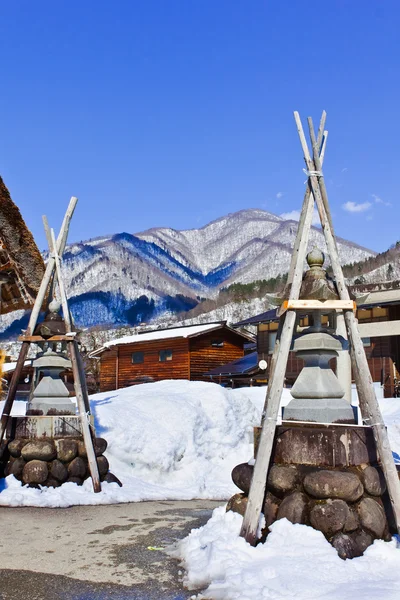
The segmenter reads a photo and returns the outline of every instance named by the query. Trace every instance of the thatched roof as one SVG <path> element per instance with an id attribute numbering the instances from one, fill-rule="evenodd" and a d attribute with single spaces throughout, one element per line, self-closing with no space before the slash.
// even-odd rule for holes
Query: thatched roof
<path id="1" fill-rule="evenodd" d="M 8 275 L 10 281 L 1 286 L 1 307 L 0 311 L 2 314 L 22 308 L 28 308 L 33 304 L 44 273 L 44 262 L 31 233 L 27 227 L 18 208 L 11 199 L 9 192 L 0 176 L 0 276 Z"/>

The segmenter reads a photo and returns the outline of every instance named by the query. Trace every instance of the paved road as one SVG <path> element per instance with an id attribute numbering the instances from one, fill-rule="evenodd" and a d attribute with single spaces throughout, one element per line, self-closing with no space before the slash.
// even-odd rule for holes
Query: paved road
<path id="1" fill-rule="evenodd" d="M 184 590 L 180 582 L 180 565 L 161 550 L 150 550 L 149 547 L 163 548 L 188 534 L 192 528 L 199 527 L 208 520 L 213 509 L 222 503 L 209 501 L 169 502 L 164 501 L 88 507 L 73 507 L 68 509 L 0 508 L 1 533 L 0 538 L 0 600 L 103 600 L 111 598 L 118 600 L 186 600 L 194 593 Z"/>

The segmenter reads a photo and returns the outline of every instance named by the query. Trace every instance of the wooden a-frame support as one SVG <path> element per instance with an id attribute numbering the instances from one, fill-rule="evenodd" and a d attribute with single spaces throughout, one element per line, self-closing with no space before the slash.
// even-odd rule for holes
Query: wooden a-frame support
<path id="1" fill-rule="evenodd" d="M 340 299 L 345 320 L 350 347 L 351 360 L 360 404 L 360 408 L 364 423 L 372 427 L 375 443 L 386 481 L 397 529 L 400 534 L 400 485 L 386 430 L 376 397 L 364 349 L 358 329 L 356 319 L 345 282 L 339 259 L 338 250 L 334 233 L 322 168 L 326 144 L 327 134 L 324 130 L 326 115 L 324 110 L 316 139 L 312 119 L 308 117 L 308 123 L 313 155 L 311 159 L 299 114 L 294 114 L 306 165 L 308 180 L 289 272 L 287 289 L 290 290 L 287 307 L 281 314 L 276 342 L 271 360 L 269 381 L 262 421 L 262 427 L 247 504 L 240 535 L 254 546 L 257 540 L 257 531 L 266 489 L 266 482 L 271 456 L 286 368 L 296 321 L 296 307 L 296 302 L 299 297 L 315 201 L 317 207 Z"/>
<path id="2" fill-rule="evenodd" d="M 49 229 L 46 217 L 43 217 L 50 252 L 44 275 L 31 313 L 27 329 L 21 339 L 22 344 L 15 369 L 13 373 L 0 422 L 0 444 L 3 439 L 11 413 L 16 394 L 18 384 L 29 348 L 31 343 L 42 341 L 62 341 L 66 343 L 72 366 L 74 385 L 83 437 L 88 459 L 88 464 L 95 494 L 101 491 L 101 486 L 97 462 L 94 447 L 94 435 L 89 423 L 90 407 L 85 375 L 81 358 L 76 340 L 72 331 L 72 322 L 70 313 L 61 270 L 60 258 L 64 251 L 66 245 L 70 223 L 77 201 L 77 197 L 72 197 L 65 215 L 57 241 L 55 240 L 54 231 Z M 43 304 L 47 295 L 51 298 L 56 279 L 58 284 L 66 329 L 66 336 L 55 336 L 46 340 L 33 334 Z"/>

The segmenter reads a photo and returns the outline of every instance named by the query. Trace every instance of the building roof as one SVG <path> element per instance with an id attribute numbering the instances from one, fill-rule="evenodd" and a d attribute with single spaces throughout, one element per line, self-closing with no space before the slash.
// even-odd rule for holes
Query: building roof
<path id="1" fill-rule="evenodd" d="M 44 262 L 31 233 L 27 227 L 18 208 L 11 199 L 9 192 L 0 176 L 0 272 L 9 276 L 9 281 L 1 286 L 1 312 L 4 314 L 19 309 L 29 308 L 33 303 L 38 291 L 44 272 Z"/>
<path id="2" fill-rule="evenodd" d="M 3 363 L 1 367 L 1 371 L 5 374 L 6 373 L 12 372 L 16 369 L 17 361 L 13 362 Z M 24 362 L 24 367 L 28 367 L 32 366 L 33 359 L 29 359 Z"/>
<path id="3" fill-rule="evenodd" d="M 400 289 L 391 289 L 387 290 L 372 291 L 368 295 L 363 301 L 361 308 L 367 308 L 379 305 L 380 306 L 392 304 L 396 304 L 400 303 Z"/>
<path id="4" fill-rule="evenodd" d="M 192 338 L 203 334 L 222 329 L 227 329 L 233 333 L 240 336 L 247 341 L 252 341 L 255 339 L 252 335 L 240 332 L 227 326 L 225 321 L 217 322 L 199 325 L 183 326 L 166 329 L 160 329 L 146 332 L 138 333 L 134 335 L 121 337 L 107 342 L 100 348 L 91 353 L 90 356 L 95 356 L 107 349 L 111 347 L 126 344 L 140 343 L 159 340 L 179 338 Z"/>
<path id="5" fill-rule="evenodd" d="M 388 290 L 371 291 L 362 298 L 362 304 L 358 304 L 358 308 L 365 309 L 377 306 L 383 306 L 400 303 L 400 289 L 392 289 Z M 272 309 L 267 311 L 243 320 L 234 324 L 233 327 L 239 327 L 249 325 L 256 325 L 260 323 L 265 323 L 279 320 L 277 313 L 277 309 Z"/>
<path id="6" fill-rule="evenodd" d="M 258 370 L 258 363 L 257 352 L 253 352 L 242 357 L 236 360 L 226 364 L 217 367 L 204 374 L 207 376 L 227 376 L 236 375 L 247 374 L 256 369 Z"/>
<path id="7" fill-rule="evenodd" d="M 277 309 L 275 308 L 259 314 L 248 318 L 241 321 L 232 325 L 235 327 L 240 327 L 246 325 L 256 325 L 259 323 L 265 322 L 274 321 L 278 319 L 277 314 Z"/>

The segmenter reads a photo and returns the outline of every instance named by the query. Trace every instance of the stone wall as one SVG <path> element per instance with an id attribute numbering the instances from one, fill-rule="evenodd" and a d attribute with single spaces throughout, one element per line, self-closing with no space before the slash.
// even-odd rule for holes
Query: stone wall
<path id="1" fill-rule="evenodd" d="M 27 438 L 19 438 L 9 441 L 3 454 L 4 475 L 14 475 L 19 481 L 32 487 L 58 487 L 67 482 L 73 482 L 80 485 L 90 476 L 86 451 L 83 439 L 79 437 L 74 439 L 69 437 L 65 438 L 38 440 Z M 122 485 L 116 477 L 110 473 L 108 461 L 104 454 L 108 443 L 102 438 L 95 438 L 95 451 L 101 481 L 114 481 Z"/>
<path id="2" fill-rule="evenodd" d="M 291 522 L 309 525 L 322 532 L 330 543 L 335 547 L 342 558 L 350 558 L 361 555 L 374 539 L 390 539 L 390 527 L 391 515 L 383 474 L 376 461 L 376 453 L 370 429 L 365 427 L 323 426 L 308 427 L 304 426 L 279 427 L 275 436 L 272 465 L 268 473 L 263 511 L 266 523 L 262 536 L 263 541 L 268 534 L 268 527 L 276 520 L 286 518 Z M 233 481 L 242 492 L 233 496 L 228 503 L 227 509 L 244 514 L 253 470 L 253 465 L 244 463 L 234 468 L 232 475 Z"/>

